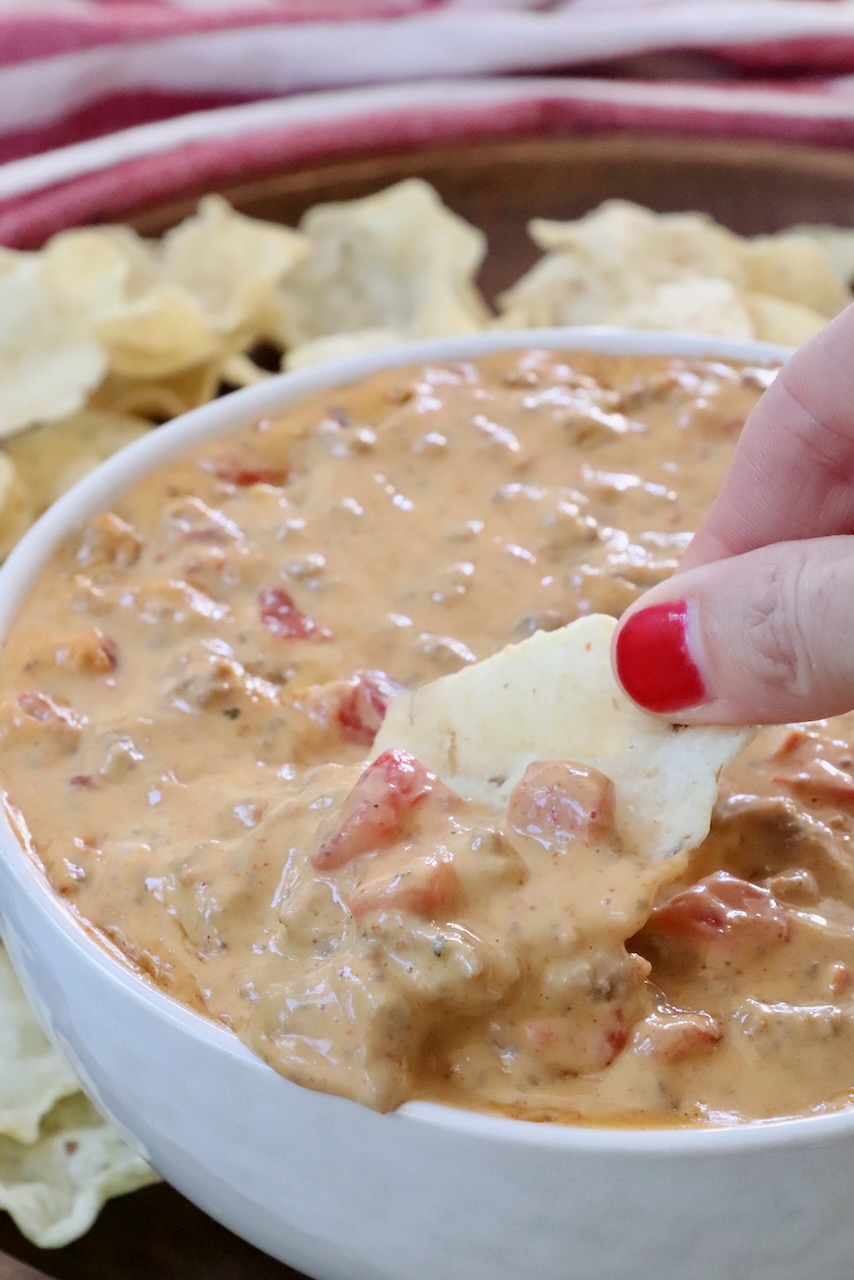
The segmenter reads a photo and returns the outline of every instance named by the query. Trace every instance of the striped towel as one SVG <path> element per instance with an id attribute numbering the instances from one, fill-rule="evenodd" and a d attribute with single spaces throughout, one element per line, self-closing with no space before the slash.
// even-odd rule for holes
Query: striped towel
<path id="1" fill-rule="evenodd" d="M 136 200 L 153 199 L 313 157 L 448 137 L 613 128 L 804 140 L 842 148 L 854 144 L 854 0 L 474 0 L 122 0 L 0 0 L 0 164 L 0 244 L 29 244 L 67 223 L 120 214 Z"/>

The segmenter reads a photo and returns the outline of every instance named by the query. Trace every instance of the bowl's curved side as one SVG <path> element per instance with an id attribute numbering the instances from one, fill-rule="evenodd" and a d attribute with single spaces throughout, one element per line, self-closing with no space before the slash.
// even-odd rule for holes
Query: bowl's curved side
<path id="1" fill-rule="evenodd" d="M 276 1075 L 226 1031 L 181 1006 L 125 969 L 76 922 L 2 820 L 0 824 L 0 925 L 16 968 L 39 1016 L 97 1104 L 174 1185 L 219 1220 L 270 1253 L 325 1280 L 405 1280 L 437 1273 L 449 1280 L 623 1280 L 628 1275 L 655 1275 L 657 1280 L 723 1280 L 745 1274 L 777 1280 L 848 1280 L 854 1248 L 854 1220 L 847 1207 L 854 1171 L 854 1112 L 782 1125 L 716 1132 L 583 1130 L 537 1125 L 416 1104 L 386 1117 L 345 1100 L 305 1090 Z M 0 572 L 0 638 L 53 548 L 78 523 L 138 476 L 200 440 L 281 408 L 317 389 L 343 385 L 392 364 L 476 357 L 489 351 L 525 346 L 580 347 L 614 353 L 774 359 L 787 352 L 754 344 L 600 330 L 481 335 L 354 358 L 230 396 L 133 445 L 67 494 L 25 538 Z"/>
<path id="2" fill-rule="evenodd" d="M 424 1123 L 403 1113 L 380 1115 L 349 1101 L 308 1091 L 278 1076 L 247 1052 L 232 1052 L 225 1031 L 196 1034 L 189 1020 L 164 1018 L 155 1002 L 128 1000 L 126 991 L 18 888 L 5 860 L 0 862 L 2 927 L 25 988 L 94 1100 L 172 1184 L 217 1219 L 264 1250 L 322 1280 L 405 1280 L 436 1275 L 452 1280 L 622 1280 L 631 1275 L 643 1280 L 724 1280 L 747 1275 L 777 1280 L 849 1280 L 854 1237 L 849 1201 L 854 1172 L 852 1135 L 779 1149 L 686 1150 L 665 1156 L 654 1150 L 593 1143 L 582 1149 L 524 1139 L 511 1145 L 487 1131 Z"/>

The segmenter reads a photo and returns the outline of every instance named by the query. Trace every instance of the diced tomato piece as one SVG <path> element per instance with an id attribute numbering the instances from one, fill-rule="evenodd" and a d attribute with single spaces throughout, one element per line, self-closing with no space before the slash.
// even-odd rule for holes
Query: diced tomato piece
<path id="1" fill-rule="evenodd" d="M 77 789 L 90 789 L 88 790 L 99 789 L 100 785 L 92 775 L 84 774 L 72 776 L 69 780 L 70 785 Z"/>
<path id="2" fill-rule="evenodd" d="M 608 1024 L 605 1029 L 604 1037 L 605 1049 L 603 1065 L 608 1065 L 624 1048 L 628 1039 L 628 1030 L 622 1010 L 617 1006 L 611 1013 Z"/>
<path id="3" fill-rule="evenodd" d="M 566 761 L 540 761 L 530 764 L 509 798 L 508 818 L 517 833 L 534 838 L 547 849 L 560 849 L 576 839 L 587 841 L 607 837 L 613 831 L 614 809 L 614 787 L 610 779 L 595 768 Z"/>
<path id="4" fill-rule="evenodd" d="M 836 962 L 830 966 L 828 978 L 828 986 L 833 995 L 839 996 L 849 991 L 852 985 L 852 974 L 850 968 L 842 962 Z"/>
<path id="5" fill-rule="evenodd" d="M 259 592 L 258 603 L 260 617 L 265 626 L 275 635 L 280 638 L 329 638 L 331 634 L 327 629 L 321 626 L 308 614 L 298 607 L 288 592 L 278 587 L 265 587 Z"/>
<path id="6" fill-rule="evenodd" d="M 367 745 L 372 743 L 381 725 L 388 707 L 393 698 L 403 691 L 403 686 L 391 679 L 383 672 L 378 670 L 360 669 L 346 682 L 347 690 L 338 710 L 338 719 L 347 736 L 353 741 Z"/>
<path id="7" fill-rule="evenodd" d="M 667 902 L 653 912 L 646 928 L 673 938 L 695 943 L 712 942 L 725 938 L 747 938 L 756 943 L 778 943 L 786 940 L 789 934 L 789 918 L 786 909 L 768 890 L 720 870 L 688 888 L 678 892 Z"/>
<path id="8" fill-rule="evenodd" d="M 806 800 L 818 804 L 842 805 L 850 808 L 854 806 L 854 776 L 825 760 L 817 759 L 812 761 L 802 770 L 795 773 L 781 774 L 775 776 L 773 781 L 788 788 L 792 792 Z"/>
<path id="9" fill-rule="evenodd" d="M 717 1020 L 710 1014 L 699 1011 L 674 1010 L 670 1012 L 656 1012 L 637 1025 L 634 1035 L 634 1048 L 640 1052 L 669 1061 L 679 1061 L 687 1057 L 711 1051 L 721 1040 L 723 1034 Z"/>
<path id="10" fill-rule="evenodd" d="M 414 809 L 432 795 L 446 799 L 454 794 L 406 750 L 396 748 L 385 752 L 367 766 L 344 802 L 339 828 L 312 857 L 313 865 L 324 870 L 338 868 L 369 852 L 388 845 L 404 828 Z"/>
<path id="11" fill-rule="evenodd" d="M 438 849 L 432 853 L 406 859 L 401 865 L 389 865 L 389 859 L 383 858 L 350 897 L 349 903 L 352 914 L 358 919 L 372 912 L 400 911 L 431 918 L 447 911 L 453 899 L 456 888 L 456 874 L 449 850 Z"/>
<path id="12" fill-rule="evenodd" d="M 773 747 L 769 752 L 768 759 L 780 761 L 787 758 L 797 751 L 802 746 L 815 741 L 804 729 L 796 727 L 785 727 L 775 731 L 775 739 Z"/>
<path id="13" fill-rule="evenodd" d="M 248 459 L 242 459 L 224 457 L 207 464 L 206 469 L 210 469 L 218 479 L 238 487 L 248 487 L 260 484 L 275 486 L 282 486 L 288 478 L 288 469 L 284 466 Z"/>
<path id="14" fill-rule="evenodd" d="M 379 670 L 358 669 L 348 679 L 340 679 L 310 688 L 301 698 L 301 706 L 316 721 L 332 732 L 360 745 L 371 745 L 381 725 L 388 707 L 393 698 L 403 691 L 403 687 Z"/>
<path id="15" fill-rule="evenodd" d="M 535 1049 L 552 1049 L 559 1043 L 562 1029 L 562 1020 L 554 1017 L 540 1017 L 531 1019 L 526 1023 L 524 1029 L 526 1038 Z"/>

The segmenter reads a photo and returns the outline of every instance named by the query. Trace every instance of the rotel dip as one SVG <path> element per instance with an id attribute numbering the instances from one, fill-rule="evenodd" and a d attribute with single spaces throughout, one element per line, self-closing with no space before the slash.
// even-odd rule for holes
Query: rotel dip
<path id="1" fill-rule="evenodd" d="M 415 1097 L 535 1119 L 618 1124 L 727 1123 L 823 1111 L 845 1105 L 854 1086 L 854 758 L 852 721 L 763 731 L 724 776 L 709 838 L 681 862 L 652 864 L 622 850 L 612 827 L 613 788 L 608 777 L 568 760 L 532 764 L 500 815 L 464 800 L 402 750 L 364 764 L 392 695 L 594 610 L 618 615 L 642 590 L 670 574 L 720 481 L 742 423 L 774 370 L 681 359 L 625 359 L 534 352 L 385 373 L 209 445 L 142 479 L 62 546 L 11 628 L 0 666 L 0 766 L 7 810 L 23 842 L 86 928 L 168 994 L 228 1026 L 286 1077 L 387 1110 Z"/>

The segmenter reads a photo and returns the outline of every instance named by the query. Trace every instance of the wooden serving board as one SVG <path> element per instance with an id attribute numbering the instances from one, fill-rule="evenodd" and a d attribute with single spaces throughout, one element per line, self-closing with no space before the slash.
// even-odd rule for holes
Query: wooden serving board
<path id="1" fill-rule="evenodd" d="M 0 1280 L 45 1280 L 44 1273 L 33 1268 L 15 1258 L 10 1254 L 0 1251 Z"/>
<path id="2" fill-rule="evenodd" d="M 279 1263 L 230 1233 L 166 1185 L 156 1185 L 109 1202 L 92 1230 L 79 1240 L 60 1250 L 42 1251 L 22 1238 L 7 1215 L 0 1213 L 0 1251 L 0 1280 L 155 1280 L 304 1280 L 301 1274 Z"/>
<path id="3" fill-rule="evenodd" d="M 430 180 L 451 207 L 487 232 L 490 247 L 480 283 L 490 298 L 516 280 L 537 256 L 524 230 L 529 217 L 576 218 L 609 197 L 630 199 L 657 210 L 701 209 L 743 235 L 770 232 L 802 221 L 854 225 L 854 155 L 790 145 L 613 135 L 577 138 L 540 137 L 480 145 L 470 143 L 343 160 L 266 176 L 221 191 L 247 214 L 292 224 L 314 203 L 362 196 L 409 175 Z M 0 1217 L 0 1280 L 213 1280 L 300 1280 L 298 1273 L 274 1261 L 222 1228 L 168 1187 L 161 1184 L 111 1202 L 85 1238 L 57 1251 L 41 1251 L 25 1242 L 6 1215 Z M 157 234 L 190 213 L 201 191 L 188 191 L 171 203 L 128 211 L 128 220 L 145 234 Z"/>

